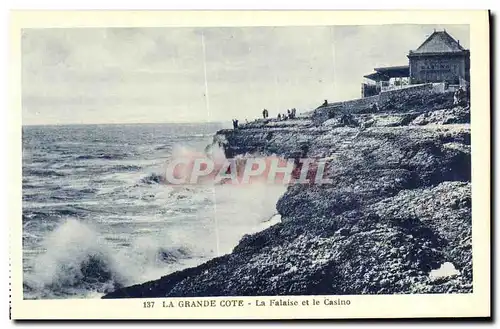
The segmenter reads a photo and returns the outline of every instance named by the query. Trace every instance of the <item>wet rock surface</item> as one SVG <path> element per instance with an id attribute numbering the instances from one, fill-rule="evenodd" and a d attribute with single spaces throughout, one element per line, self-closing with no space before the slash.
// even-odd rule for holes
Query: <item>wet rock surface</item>
<path id="1" fill-rule="evenodd" d="M 276 205 L 283 221 L 260 232 L 245 236 L 230 254 L 212 260 L 204 264 L 168 275 L 157 280 L 117 290 L 103 298 L 184 296 L 223 296 L 355 294 L 462 293 L 472 292 L 471 194 L 470 111 L 469 107 L 454 107 L 448 93 L 423 100 L 410 97 L 394 101 L 393 105 L 376 113 L 357 113 L 355 119 L 364 124 L 360 127 L 347 127 L 335 123 L 335 115 L 330 113 L 320 122 L 303 118 L 281 122 L 260 120 L 247 124 L 236 130 L 220 130 L 213 140 L 223 146 L 228 157 L 247 154 L 276 155 L 288 158 L 304 157 L 329 159 L 325 177 L 332 179 L 330 184 L 299 184 L 290 186 Z M 457 269 L 451 275 L 430 275 L 445 263 Z M 317 110 L 311 114 L 320 117 Z"/>

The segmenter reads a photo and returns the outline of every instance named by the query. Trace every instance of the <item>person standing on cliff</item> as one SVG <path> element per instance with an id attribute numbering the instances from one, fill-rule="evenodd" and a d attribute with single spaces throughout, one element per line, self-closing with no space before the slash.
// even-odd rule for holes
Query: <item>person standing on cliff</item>
<path id="1" fill-rule="evenodd" d="M 466 106 L 467 104 L 466 93 L 462 86 L 461 86 L 455 91 L 454 96 L 454 105 L 461 106 Z"/>
<path id="2" fill-rule="evenodd" d="M 458 89 L 460 90 L 459 99 L 459 105 L 464 106 L 464 107 L 468 105 L 468 98 L 467 93 L 464 87 L 462 86 Z"/>
<path id="3" fill-rule="evenodd" d="M 458 105 L 459 101 L 460 89 L 457 89 L 454 93 L 454 100 L 453 104 L 456 105 Z"/>

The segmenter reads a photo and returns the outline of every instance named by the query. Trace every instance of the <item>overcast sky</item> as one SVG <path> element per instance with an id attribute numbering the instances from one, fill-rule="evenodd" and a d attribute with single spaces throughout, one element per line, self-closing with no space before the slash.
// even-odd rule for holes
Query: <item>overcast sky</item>
<path id="1" fill-rule="evenodd" d="M 263 108 L 267 108 L 271 116 L 294 106 L 299 112 L 316 107 L 326 99 L 330 101 L 358 98 L 363 75 L 371 73 L 373 68 L 388 65 L 408 65 L 407 53 L 411 49 L 416 49 L 435 28 L 439 30 L 445 29 L 465 47 L 469 49 L 469 26 L 456 26 L 412 25 L 388 25 L 382 26 L 202 28 L 115 28 L 23 29 L 22 50 L 22 78 L 23 124 L 126 123 L 219 121 L 237 118 L 241 120 L 259 117 Z M 202 33 L 205 45 L 205 57 L 202 44 Z M 208 95 L 204 92 L 207 85 Z"/>

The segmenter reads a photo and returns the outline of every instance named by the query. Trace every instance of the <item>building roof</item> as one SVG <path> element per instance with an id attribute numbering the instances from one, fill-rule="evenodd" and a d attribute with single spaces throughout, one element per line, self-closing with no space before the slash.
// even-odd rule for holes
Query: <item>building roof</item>
<path id="1" fill-rule="evenodd" d="M 408 77 L 409 75 L 409 68 L 408 64 L 403 66 L 396 66 L 384 67 L 374 68 L 375 72 L 364 76 L 364 77 L 374 81 L 387 81 L 391 78 L 404 77 Z"/>
<path id="2" fill-rule="evenodd" d="M 461 52 L 465 50 L 455 39 L 445 31 L 435 31 L 415 50 L 409 52 L 412 54 L 441 53 L 450 53 Z"/>

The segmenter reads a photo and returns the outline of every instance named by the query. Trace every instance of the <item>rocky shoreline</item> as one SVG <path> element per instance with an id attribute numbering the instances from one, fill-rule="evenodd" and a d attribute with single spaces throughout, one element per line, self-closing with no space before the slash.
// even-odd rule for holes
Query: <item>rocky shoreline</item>
<path id="1" fill-rule="evenodd" d="M 239 129 L 218 131 L 213 141 L 223 146 L 227 157 L 249 154 L 276 155 L 286 158 L 328 158 L 330 164 L 325 174 L 333 183 L 324 185 L 291 185 L 277 203 L 277 209 L 282 218 L 281 222 L 255 234 L 245 236 L 230 254 L 210 260 L 202 265 L 173 273 L 156 280 L 116 290 L 102 298 L 291 295 L 430 293 L 472 293 L 471 188 L 470 114 L 469 106 L 454 106 L 452 93 L 421 93 L 392 97 L 379 107 L 349 105 L 349 114 L 355 124 L 345 124 L 342 119 L 348 105 L 336 104 L 316 109 L 293 120 L 279 121 L 262 119 L 242 125 Z M 454 270 L 446 273 L 440 270 L 450 266 Z"/>

